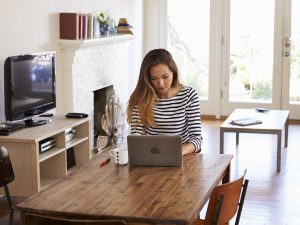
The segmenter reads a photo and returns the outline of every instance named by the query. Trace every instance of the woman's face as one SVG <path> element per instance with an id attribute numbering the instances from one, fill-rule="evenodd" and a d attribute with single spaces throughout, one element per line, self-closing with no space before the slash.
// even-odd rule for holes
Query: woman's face
<path id="1" fill-rule="evenodd" d="M 150 76 L 150 81 L 152 85 L 156 91 L 158 96 L 162 98 L 166 97 L 167 99 L 169 95 L 171 90 L 171 86 L 173 81 L 173 73 L 167 65 L 163 64 L 159 64 L 150 68 L 150 72 L 149 70 Z"/>

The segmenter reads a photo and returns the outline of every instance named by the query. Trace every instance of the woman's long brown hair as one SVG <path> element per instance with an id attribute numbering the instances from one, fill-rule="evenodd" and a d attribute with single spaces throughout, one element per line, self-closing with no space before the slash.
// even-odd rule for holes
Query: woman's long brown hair
<path id="1" fill-rule="evenodd" d="M 149 72 L 152 67 L 161 64 L 167 65 L 173 74 L 173 80 L 171 86 L 175 88 L 179 86 L 178 69 L 176 64 L 171 54 L 167 50 L 163 49 L 154 49 L 147 53 L 142 62 L 139 75 L 138 81 L 135 89 L 131 95 L 128 103 L 127 110 L 127 119 L 130 125 L 133 122 L 132 119 L 133 108 L 136 107 L 138 108 L 141 119 L 141 123 L 145 125 L 154 125 L 153 108 L 156 103 L 157 97 L 155 90 L 150 81 L 150 74 Z"/>

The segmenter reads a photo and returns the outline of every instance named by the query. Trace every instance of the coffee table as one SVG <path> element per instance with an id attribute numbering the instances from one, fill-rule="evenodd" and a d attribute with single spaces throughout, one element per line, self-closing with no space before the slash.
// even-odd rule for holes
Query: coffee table
<path id="1" fill-rule="evenodd" d="M 231 115 L 224 121 L 220 127 L 220 153 L 223 154 L 224 152 L 224 132 L 232 132 L 236 133 L 236 145 L 240 144 L 239 143 L 239 133 L 254 133 L 269 134 L 273 134 L 277 135 L 277 172 L 280 172 L 281 168 L 281 147 L 282 133 L 284 129 L 285 135 L 284 146 L 287 147 L 288 143 L 288 128 L 289 110 L 272 110 L 265 112 L 258 112 L 253 109 L 235 109 Z M 229 123 L 233 120 L 240 119 L 243 118 L 251 118 L 260 120 L 263 122 L 260 124 L 243 126 L 233 125 Z"/>

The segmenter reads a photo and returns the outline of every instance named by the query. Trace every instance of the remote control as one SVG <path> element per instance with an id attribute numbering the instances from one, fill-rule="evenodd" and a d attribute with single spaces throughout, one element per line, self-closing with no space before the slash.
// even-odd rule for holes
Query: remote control
<path id="1" fill-rule="evenodd" d="M 256 110 L 258 112 L 263 112 L 261 113 L 267 112 L 271 111 L 269 110 L 271 109 L 263 108 L 254 108 L 254 110 Z"/>
<path id="2" fill-rule="evenodd" d="M 1 124 L 0 129 L 0 135 L 8 135 L 12 132 L 25 128 L 25 124 L 23 123 L 8 124 L 4 123 L 5 124 Z"/>
<path id="3" fill-rule="evenodd" d="M 53 114 L 51 113 L 45 113 L 47 114 L 43 114 L 38 117 L 53 117 Z"/>
<path id="4" fill-rule="evenodd" d="M 71 112 L 72 113 L 67 113 L 65 116 L 68 118 L 84 118 L 88 117 L 88 114 L 83 113 L 79 113 Z"/>

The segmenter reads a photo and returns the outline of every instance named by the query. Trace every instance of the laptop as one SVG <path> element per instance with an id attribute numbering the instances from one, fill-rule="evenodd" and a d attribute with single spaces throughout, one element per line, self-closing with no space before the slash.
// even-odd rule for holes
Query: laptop
<path id="1" fill-rule="evenodd" d="M 182 150 L 181 135 L 128 135 L 127 138 L 128 149 L 129 165 L 132 166 L 182 166 Z"/>

